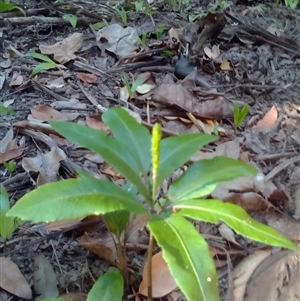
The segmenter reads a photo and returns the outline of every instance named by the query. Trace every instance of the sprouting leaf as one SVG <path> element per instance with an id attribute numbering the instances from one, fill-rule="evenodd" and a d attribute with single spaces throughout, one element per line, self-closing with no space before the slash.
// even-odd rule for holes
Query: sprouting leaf
<path id="1" fill-rule="evenodd" d="M 114 233 L 119 239 L 122 233 L 125 228 L 128 221 L 129 220 L 130 212 L 126 210 L 117 210 L 119 211 L 110 212 L 103 215 L 103 219 L 108 229 L 113 233 Z"/>
<path id="2" fill-rule="evenodd" d="M 73 28 L 76 28 L 78 18 L 76 18 L 78 17 L 72 14 L 66 14 L 62 16 L 64 17 L 63 18 L 68 21 L 69 21 Z"/>
<path id="3" fill-rule="evenodd" d="M 150 164 L 150 152 L 151 136 L 147 128 L 138 123 L 130 114 L 123 109 L 115 107 L 105 112 L 102 116 L 102 120 L 108 125 L 114 136 L 117 140 L 126 145 L 128 149 L 131 153 L 137 164 L 140 174 L 146 175 L 149 170 Z"/>

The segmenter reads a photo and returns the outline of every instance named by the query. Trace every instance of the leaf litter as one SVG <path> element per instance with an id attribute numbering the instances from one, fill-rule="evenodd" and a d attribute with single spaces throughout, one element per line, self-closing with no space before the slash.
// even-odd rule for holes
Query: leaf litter
<path id="1" fill-rule="evenodd" d="M 201 149 L 190 161 L 221 155 L 249 162 L 258 168 L 259 178 L 241 178 L 217 187 L 212 196 L 241 206 L 255 218 L 270 225 L 295 241 L 299 240 L 300 193 L 299 180 L 300 115 L 297 66 L 299 43 L 298 34 L 290 35 L 288 29 L 284 32 L 263 17 L 269 15 L 263 8 L 258 15 L 256 8 L 230 4 L 227 13 L 219 13 L 215 20 L 211 13 L 190 23 L 174 16 L 170 9 L 164 12 L 154 3 L 157 15 L 130 18 L 127 26 L 121 25 L 107 6 L 98 12 L 110 24 L 97 31 L 88 27 L 97 20 L 79 20 L 75 31 L 65 22 L 57 26 L 55 22 L 50 35 L 33 23 L 11 33 L 17 40 L 7 40 L 7 48 L 3 47 L 1 67 L 6 71 L 1 74 L 1 100 L 8 109 L 16 110 L 17 115 L 0 115 L 1 161 L 17 161 L 16 168 L 10 176 L 2 163 L 0 183 L 8 189 L 12 203 L 20 198 L 26 191 L 44 183 L 66 177 L 76 177 L 75 167 L 101 178 L 105 177 L 121 185 L 124 181 L 98 157 L 62 139 L 46 122 L 50 120 L 67 120 L 80 123 L 109 132 L 101 119 L 101 112 L 112 106 L 122 106 L 149 128 L 157 121 L 161 123 L 166 136 L 186 132 L 219 133 L 218 141 Z M 85 300 L 94 279 L 116 263 L 116 251 L 113 237 L 108 234 L 97 220 L 91 227 L 82 228 L 80 220 L 41 226 L 41 231 L 26 223 L 9 238 L 6 253 L 1 242 L 1 259 L 8 269 L 0 269 L 1 278 L 10 280 L 0 286 L 12 300 L 29 299 L 45 292 L 46 286 L 39 291 L 30 280 L 34 272 L 34 254 L 38 251 L 45 255 L 55 273 L 50 272 L 53 291 L 57 284 L 59 293 L 74 292 L 64 296 L 68 300 Z M 196 223 L 197 229 L 206 236 L 219 274 L 220 293 L 222 300 L 270 300 L 294 300 L 299 266 L 299 255 L 265 247 L 245 240 L 220 224 L 216 227 Z M 148 242 L 148 236 L 144 229 L 146 220 L 132 217 L 123 238 L 129 250 L 130 268 L 133 272 L 132 292 L 138 292 L 142 280 L 144 255 Z M 160 296 L 167 294 L 174 299 L 182 297 L 175 288 L 169 275 L 165 280 L 157 276 L 167 273 L 166 264 L 157 260 L 156 278 L 154 293 Z M 35 59 L 21 60 L 33 49 L 53 59 L 59 68 L 42 71 L 33 79 L 30 74 L 39 61 Z M 242 125 L 235 129 L 232 123 L 234 102 L 242 106 L 249 103 L 249 113 Z M 143 79 L 131 96 L 118 97 L 123 86 L 124 73 L 130 80 Z M 185 48 L 187 42 L 194 45 L 192 51 L 197 50 L 197 59 L 189 61 L 178 55 L 176 43 Z M 61 236 L 52 237 L 55 249 L 45 239 L 38 245 L 35 235 L 56 230 Z M 286 24 L 285 7 L 270 7 L 274 20 Z M 160 38 L 154 37 L 156 25 L 167 25 Z M 144 28 L 147 33 L 146 43 L 141 45 L 138 38 Z M 299 11 L 289 11 L 291 29 Z M 42 42 L 32 41 L 32 32 L 42 38 Z M 29 265 L 22 264 L 27 250 L 29 255 Z M 172 176 L 174 181 L 181 173 L 180 168 Z M 22 253 L 25 241 L 32 242 Z M 190 15 L 191 11 L 183 7 L 183 14 Z M 46 281 L 45 272 L 37 278 Z M 207 8 L 215 8 L 213 3 L 206 3 Z M 95 11 L 86 3 L 86 10 Z M 43 6 L 33 1 L 30 5 Z M 6 16 L 13 26 L 15 21 Z M 229 26 L 236 21 L 240 26 Z M 4 41 L 8 37 L 4 28 Z M 16 271 L 12 279 L 10 271 Z M 167 180 L 162 186 L 167 189 Z M 281 297 L 274 297 L 277 291 Z"/>

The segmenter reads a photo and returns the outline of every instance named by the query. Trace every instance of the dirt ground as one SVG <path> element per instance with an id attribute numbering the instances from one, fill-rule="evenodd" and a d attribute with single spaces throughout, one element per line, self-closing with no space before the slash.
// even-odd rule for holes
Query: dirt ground
<path id="1" fill-rule="evenodd" d="M 54 5 L 51 1 L 15 3 L 25 9 L 26 18 L 19 11 L 0 12 L 0 99 L 5 106 L 17 114 L 2 111 L 0 126 L 1 161 L 16 162 L 16 167 L 10 174 L 4 165 L 0 163 L 0 183 L 7 189 L 12 204 L 37 185 L 50 181 L 48 173 L 43 174 L 35 165 L 41 159 L 45 167 L 60 161 L 61 157 L 49 152 L 56 144 L 62 149 L 72 165 L 122 184 L 123 180 L 93 154 L 54 135 L 49 129 L 39 126 L 49 120 L 65 120 L 84 123 L 92 127 L 105 129 L 98 116 L 109 107 L 122 106 L 139 116 L 149 128 L 157 121 L 163 126 L 165 135 L 189 132 L 219 133 L 220 140 L 196 155 L 200 159 L 209 154 L 223 155 L 248 161 L 257 166 L 264 178 L 263 188 L 244 185 L 229 188 L 225 196 L 221 194 L 219 198 L 239 203 L 254 217 L 280 231 L 295 241 L 299 241 L 300 192 L 300 9 L 291 10 L 281 3 L 277 8 L 272 2 L 223 1 L 224 11 L 220 10 L 217 2 L 207 1 L 201 3 L 191 0 L 188 6 L 173 10 L 165 1 L 151 3 L 152 14 L 135 11 L 134 3 L 126 3 L 128 21 L 126 26 L 113 27 L 110 32 L 93 28 L 89 25 L 106 19 L 109 25 L 122 24 L 116 12 L 100 1 L 86 2 L 77 1 Z M 8 240 L 6 249 L 0 239 L 0 256 L 10 258 L 17 266 L 33 290 L 32 301 L 38 294 L 34 287 L 34 261 L 37 254 L 42 254 L 47 258 L 55 272 L 59 293 L 87 293 L 96 279 L 111 267 L 109 263 L 81 245 L 82 237 L 95 231 L 99 234 L 106 230 L 97 222 L 97 229 L 78 228 L 67 231 L 50 232 L 41 225 L 24 222 Z M 211 225 L 200 225 L 201 233 L 206 233 L 208 242 L 215 251 L 214 256 L 218 271 L 221 300 L 256 300 L 249 278 L 247 293 L 241 299 L 236 298 L 235 268 L 242 260 L 254 253 L 258 245 L 235 234 L 229 237 Z M 138 290 L 147 243 L 147 236 L 145 231 L 139 250 L 128 253 L 132 293 Z M 32 76 L 31 71 L 42 61 L 25 55 L 31 51 L 42 52 L 60 65 Z M 283 284 L 275 281 L 272 286 L 281 292 L 273 300 L 299 300 L 299 293 L 292 284 L 292 273 L 284 286 L 291 285 L 288 298 Z M 240 106 L 249 104 L 249 111 L 243 123 L 236 130 L 232 120 L 234 102 Z M 123 79 L 125 73 L 130 82 L 141 75 L 141 86 L 129 100 Z M 198 49 L 190 49 L 189 63 L 182 60 L 177 47 L 183 49 L 189 43 L 198 45 Z M 256 205 L 263 199 L 275 211 L 254 209 L 243 202 L 248 198 Z M 24 298 L 3 290 L 0 282 L 0 300 L 24 300 Z M 137 45 L 128 39 L 124 46 L 123 41 L 134 33 L 146 37 L 146 41 Z M 71 12 L 79 18 L 75 29 L 62 17 Z M 161 300 L 185 300 L 177 290 Z M 62 177 L 70 177 L 63 165 L 56 172 Z M 285 262 L 293 272 L 299 271 L 299 261 L 292 264 Z M 212 9 L 219 13 L 216 18 L 204 18 Z M 192 26 L 187 18 L 201 14 Z M 182 81 L 190 73 L 195 65 L 198 73 Z M 115 33 L 118 41 L 112 42 L 109 37 Z M 160 38 L 156 33 L 158 28 L 164 29 Z M 273 265 L 274 270 L 267 273 L 275 274 L 278 267 Z M 39 159 L 41 153 L 50 155 Z M 7 140 L 14 147 L 7 148 Z M 262 296 L 260 300 L 271 300 Z"/>

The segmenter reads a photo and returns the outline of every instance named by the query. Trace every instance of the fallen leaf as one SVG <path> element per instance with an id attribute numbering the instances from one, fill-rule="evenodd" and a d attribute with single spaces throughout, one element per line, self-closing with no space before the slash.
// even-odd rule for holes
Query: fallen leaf
<path id="1" fill-rule="evenodd" d="M 66 301 L 86 301 L 87 299 L 87 295 L 78 293 L 69 293 L 67 294 L 63 294 L 59 296 L 61 298 L 65 300 Z"/>
<path id="2" fill-rule="evenodd" d="M 77 72 L 76 74 L 77 78 L 81 80 L 82 82 L 87 83 L 95 83 L 97 80 L 97 76 L 94 74 L 81 72 Z"/>
<path id="3" fill-rule="evenodd" d="M 33 271 L 34 285 L 35 291 L 39 296 L 39 297 L 35 299 L 38 300 L 48 298 L 54 298 L 58 296 L 59 294 L 57 287 L 57 281 L 55 273 L 50 263 L 44 255 L 40 254 L 34 258 L 34 273 Z"/>
<path id="4" fill-rule="evenodd" d="M 52 147 L 51 151 L 45 154 L 39 152 L 37 156 L 32 158 L 26 157 L 28 158 L 23 158 L 22 163 L 22 167 L 28 172 L 33 171 L 39 173 L 38 177 L 36 181 L 37 186 L 50 182 L 57 180 L 57 176 L 58 170 L 60 166 L 60 162 L 67 159 L 66 154 L 60 148 L 56 147 Z"/>
<path id="5" fill-rule="evenodd" d="M 152 265 L 152 292 L 153 298 L 159 298 L 164 296 L 168 294 L 174 290 L 177 286 L 177 285 L 173 277 L 170 273 L 168 266 L 162 256 L 162 251 L 153 256 L 151 261 Z M 143 279 L 140 284 L 138 293 L 148 297 L 147 284 L 148 286 L 148 279 L 147 275 L 148 267 L 148 263 L 146 263 L 143 270 Z"/>
<path id="6" fill-rule="evenodd" d="M 31 109 L 31 113 L 33 117 L 41 121 L 49 121 L 53 120 L 60 121 L 67 121 L 68 119 L 62 114 L 56 110 L 52 108 L 45 105 L 38 105 L 32 108 Z"/>
<path id="7" fill-rule="evenodd" d="M 71 60 L 76 58 L 75 52 L 76 52 L 82 47 L 83 43 L 83 34 L 81 33 L 73 33 L 72 35 L 65 39 L 52 45 L 40 45 L 39 48 L 42 54 L 49 55 L 54 55 L 54 59 L 58 62 L 62 64 L 63 64 Z"/>
<path id="8" fill-rule="evenodd" d="M 23 82 L 23 77 L 20 75 L 19 75 L 11 82 L 10 82 L 9 86 L 12 87 L 16 86 L 20 86 Z"/>
<path id="9" fill-rule="evenodd" d="M 14 262 L 9 259 L 4 257 L 0 257 L 0 287 L 5 290 L 12 294 L 24 299 L 31 299 L 32 297 L 32 293 L 29 285 L 21 273 L 18 267 Z"/>
<path id="10" fill-rule="evenodd" d="M 278 116 L 278 114 L 277 110 L 275 106 L 272 106 L 271 108 L 257 124 L 254 128 L 259 129 L 267 129 L 273 126 L 277 120 Z"/>
<path id="11" fill-rule="evenodd" d="M 120 25 L 116 23 L 116 24 L 107 25 L 98 31 L 96 38 L 101 49 L 106 50 L 115 54 L 120 58 L 128 57 L 130 55 L 134 53 L 134 51 L 138 49 L 138 35 L 136 29 L 129 26 L 124 28 Z"/>
<path id="12" fill-rule="evenodd" d="M 289 251 L 283 250 L 268 257 L 263 261 L 261 263 L 251 276 L 251 277 L 247 283 L 245 294 L 245 299 L 242 301 L 255 301 L 259 300 L 270 301 L 294 301 L 299 299 L 300 261 L 300 251 Z"/>
<path id="13" fill-rule="evenodd" d="M 241 247 L 239 243 L 237 243 L 235 239 L 235 235 L 232 229 L 227 226 L 226 224 L 222 223 L 219 227 L 218 229 L 222 237 L 228 241 L 233 243 Z"/>
<path id="14" fill-rule="evenodd" d="M 233 272 L 233 287 L 229 288 L 233 292 L 234 300 L 231 299 L 230 301 L 244 301 L 245 294 L 247 283 L 249 279 L 261 262 L 271 254 L 270 250 L 259 250 L 248 256 L 237 266 L 235 268 Z M 260 300 L 265 300 L 263 299 L 257 299 Z"/>
<path id="15" fill-rule="evenodd" d="M 231 70 L 228 60 L 225 58 L 223 58 L 223 60 L 220 66 L 220 69 L 224 71 L 227 71 Z"/>
<path id="16" fill-rule="evenodd" d="M 101 258 L 107 261 L 111 264 L 115 266 L 118 261 L 117 252 L 114 240 L 113 239 L 113 234 L 111 233 L 105 232 L 107 233 L 101 233 L 101 235 L 99 238 L 95 238 L 91 236 L 86 233 L 84 233 L 84 235 L 80 237 L 79 241 L 79 245 L 95 254 Z"/>

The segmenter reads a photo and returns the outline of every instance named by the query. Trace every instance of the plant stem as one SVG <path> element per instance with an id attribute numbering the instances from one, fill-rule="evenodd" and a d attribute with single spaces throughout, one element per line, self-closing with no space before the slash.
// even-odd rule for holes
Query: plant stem
<path id="1" fill-rule="evenodd" d="M 127 268 L 125 258 L 123 251 L 122 244 L 119 237 L 118 236 L 117 251 L 119 262 L 119 268 L 123 277 L 125 285 L 126 287 L 127 283 Z"/>
<path id="2" fill-rule="evenodd" d="M 147 273 L 148 282 L 147 280 L 148 291 L 148 301 L 152 301 L 152 254 L 153 250 L 154 238 L 152 234 L 153 233 L 150 233 L 149 244 L 148 250 L 147 263 L 148 268 Z"/>

